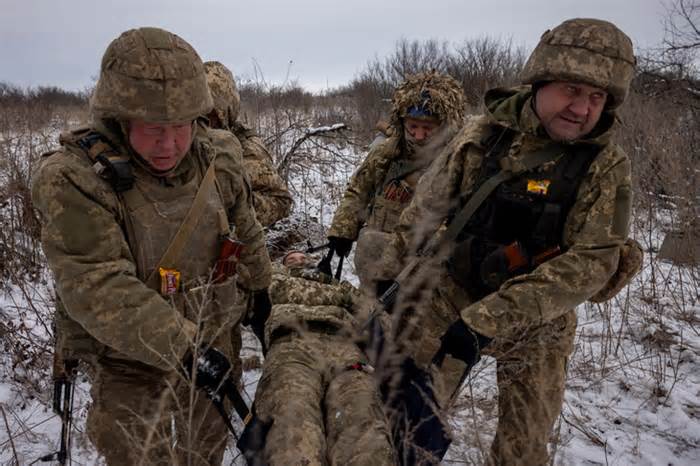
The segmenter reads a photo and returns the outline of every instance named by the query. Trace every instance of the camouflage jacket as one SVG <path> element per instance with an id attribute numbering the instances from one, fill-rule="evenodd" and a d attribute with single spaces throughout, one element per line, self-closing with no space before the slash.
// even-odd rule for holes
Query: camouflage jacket
<path id="1" fill-rule="evenodd" d="M 317 280 L 304 273 L 300 274 L 298 269 L 289 269 L 274 263 L 272 282 L 270 288 L 270 295 L 273 306 L 271 315 L 266 324 L 266 339 L 269 343 L 271 334 L 281 327 L 292 330 L 307 330 L 310 325 L 323 326 L 328 332 L 352 332 L 357 323 L 353 311 L 360 298 L 359 292 L 349 283 L 344 281 L 340 283 L 334 280 L 330 283 L 325 283 Z"/>
<path id="2" fill-rule="evenodd" d="M 144 282 L 142 266 L 136 260 L 150 244 L 129 244 L 126 206 L 109 183 L 95 174 L 92 161 L 75 142 L 82 133 L 76 132 L 62 136 L 65 145 L 59 150 L 43 159 L 34 177 L 32 197 L 41 219 L 43 248 L 55 278 L 60 307 L 64 308 L 73 327 L 82 330 L 94 344 L 106 348 L 107 355 L 141 362 L 166 370 L 177 366 L 197 331 L 197 326 L 181 309 Z M 255 219 L 249 185 L 242 168 L 240 144 L 230 133 L 198 127 L 188 154 L 167 178 L 155 177 L 139 163 L 131 163 L 137 182 L 133 190 L 145 183 L 162 198 L 171 197 L 202 174 L 201 164 L 215 157 L 215 172 L 218 188 L 217 203 L 225 208 L 228 222 L 235 225 L 235 235 L 247 244 L 241 259 L 242 272 L 239 277 L 242 286 L 252 291 L 269 287 L 271 271 L 261 226 Z M 217 230 L 209 234 L 212 244 L 187 245 L 207 257 L 216 258 L 219 247 Z M 99 124 L 99 132 L 108 137 L 118 151 L 125 151 L 117 136 Z M 199 221 L 220 225 L 220 219 L 203 218 Z M 159 211 L 158 203 L 154 202 L 149 207 Z"/>
<path id="3" fill-rule="evenodd" d="M 401 156 L 399 136 L 393 136 L 371 149 L 366 158 L 352 176 L 349 182 L 340 204 L 335 213 L 328 235 L 356 240 L 360 230 L 368 219 L 379 186 L 383 184 L 392 161 Z"/>
<path id="4" fill-rule="evenodd" d="M 610 142 L 615 123 L 615 114 L 605 112 L 590 138 L 582 141 L 602 147 L 581 184 L 564 226 L 562 242 L 566 249 L 564 253 L 543 263 L 531 272 L 507 280 L 499 290 L 472 304 L 468 298 L 453 291 L 459 287 L 445 274 L 435 274 L 446 278 L 436 285 L 438 290 L 460 313 L 463 320 L 478 332 L 490 337 L 500 336 L 517 338 L 518 333 L 524 328 L 549 322 L 565 314 L 600 290 L 616 270 L 620 249 L 627 237 L 630 219 L 631 191 L 631 166 L 627 155 L 617 146 Z M 530 88 L 526 87 L 512 90 L 495 90 L 487 94 L 487 114 L 469 122 L 428 170 L 420 181 L 410 206 L 403 212 L 398 230 L 384 256 L 383 273 L 388 277 L 397 274 L 408 251 L 412 251 L 428 237 L 440 229 L 451 209 L 457 208 L 459 197 L 472 192 L 479 175 L 485 149 L 482 142 L 495 128 L 508 127 L 518 131 L 507 156 L 516 159 L 533 150 L 539 149 L 549 141 L 532 109 Z M 443 269 L 444 255 L 423 266 L 428 270 Z M 419 236 L 416 231 L 426 232 Z"/>
<path id="5" fill-rule="evenodd" d="M 272 158 L 263 143 L 261 138 L 251 129 L 237 122 L 232 131 L 241 143 L 243 151 L 243 164 L 251 182 L 253 194 L 253 200 L 258 221 L 265 227 L 269 226 L 290 214 L 293 202 L 286 185 L 273 165 Z"/>

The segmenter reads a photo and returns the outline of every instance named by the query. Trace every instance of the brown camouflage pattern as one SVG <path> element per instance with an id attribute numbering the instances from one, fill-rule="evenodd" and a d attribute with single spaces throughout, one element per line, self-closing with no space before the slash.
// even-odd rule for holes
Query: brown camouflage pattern
<path id="1" fill-rule="evenodd" d="M 251 129 L 240 123 L 236 123 L 232 131 L 241 143 L 243 150 L 243 164 L 251 183 L 254 206 L 258 220 L 263 226 L 268 227 L 280 220 L 290 215 L 293 205 L 293 200 L 286 184 L 275 167 L 271 156 L 260 137 Z"/>
<path id="2" fill-rule="evenodd" d="M 606 90 L 614 99 L 607 104 L 613 109 L 624 103 L 634 72 L 636 62 L 631 41 L 628 36 L 612 23 L 597 19 L 576 18 L 568 20 L 551 30 L 545 32 L 523 68 L 521 76 L 523 84 L 532 84 L 543 81 L 569 81 L 586 83 Z"/>
<path id="3" fill-rule="evenodd" d="M 365 357 L 349 335 L 356 323 L 350 311 L 359 293 L 347 282 L 322 283 L 304 278 L 311 276 L 296 270 L 287 270 L 280 266 L 275 271 L 270 291 L 274 309 L 266 325 L 266 335 L 270 348 L 267 354 L 255 398 L 256 412 L 262 419 L 275 419 L 266 440 L 264 455 L 269 465 L 395 465 L 388 428 L 374 381 L 370 373 L 348 367 L 353 364 L 365 361 Z M 285 335 L 269 341 L 271 335 L 282 328 L 288 330 Z"/>
<path id="4" fill-rule="evenodd" d="M 269 227 L 277 221 L 288 216 L 291 212 L 293 201 L 285 183 L 280 176 L 274 165 L 272 158 L 260 137 L 250 128 L 237 121 L 240 107 L 240 97 L 231 71 L 222 64 L 215 61 L 204 62 L 207 80 L 214 102 L 214 112 L 217 118 L 209 122 L 212 127 L 229 130 L 239 139 L 243 148 L 243 155 L 244 165 L 252 185 L 255 210 L 259 222 L 265 227 Z"/>
<path id="5" fill-rule="evenodd" d="M 302 335 L 283 337 L 273 343 L 267 355 L 255 398 L 257 414 L 264 419 L 275 419 L 266 439 L 264 458 L 271 466 L 302 465 L 395 465 L 394 456 L 387 425 L 373 377 L 366 372 L 346 367 L 364 359 L 363 355 L 352 341 L 345 337 L 330 334 L 307 332 Z"/>
<path id="6" fill-rule="evenodd" d="M 392 160 L 400 156 L 399 141 L 398 135 L 388 139 L 369 152 L 365 159 L 352 176 L 349 182 L 340 204 L 336 210 L 328 235 L 356 240 L 360 230 L 367 220 L 378 188 L 383 183 Z"/>
<path id="7" fill-rule="evenodd" d="M 498 353 L 500 406 L 499 427 L 495 441 L 492 460 L 497 464 L 546 464 L 546 438 L 560 410 L 566 358 L 571 350 L 570 343 L 575 327 L 574 307 L 590 298 L 606 284 L 617 268 L 620 251 L 628 234 L 631 170 L 629 159 L 620 148 L 609 142 L 614 126 L 614 115 L 608 114 L 585 142 L 599 144 L 602 148 L 581 185 L 564 227 L 563 242 L 568 251 L 542 264 L 530 273 L 518 276 L 504 283 L 499 290 L 475 302 L 449 278 L 442 265 L 442 254 L 426 265 L 407 287 L 409 296 L 412 289 L 435 290 L 424 297 L 430 305 L 418 307 L 425 311 L 413 316 L 406 340 L 421 362 L 438 349 L 439 338 L 451 320 L 461 317 L 471 328 L 494 339 L 492 350 Z M 398 231 L 385 254 L 383 272 L 387 278 L 396 275 L 407 253 L 440 228 L 459 196 L 472 190 L 479 173 L 484 152 L 482 140 L 493 131 L 493 125 L 511 127 L 518 131 L 507 156 L 516 160 L 524 154 L 541 147 L 548 142 L 529 102 L 531 91 L 526 87 L 487 95 L 497 101 L 486 101 L 489 114 L 470 120 L 420 180 L 411 204 L 402 214 Z M 456 390 L 454 371 L 444 371 L 443 400 Z M 511 350 L 518 345 L 525 345 L 527 352 Z"/>
<path id="8" fill-rule="evenodd" d="M 156 465 L 180 465 L 205 466 L 221 464 L 228 436 L 228 430 L 212 403 L 205 395 L 183 379 L 142 364 L 115 359 L 104 359 L 92 376 L 91 393 L 93 402 L 90 407 L 86 424 L 88 436 L 109 466 Z M 225 340 L 216 346 L 229 357 L 233 355 Z M 173 445 L 173 420 L 176 426 L 177 444 Z"/>
<path id="9" fill-rule="evenodd" d="M 425 103 L 425 108 L 438 117 L 440 121 L 459 125 L 464 118 L 465 112 L 465 96 L 459 83 L 449 75 L 433 71 L 419 73 L 407 76 L 404 82 L 397 87 L 392 97 L 392 107 L 390 119 L 390 125 L 395 128 L 402 128 L 402 120 L 406 115 L 407 110 L 414 105 L 421 106 Z M 424 97 L 424 92 L 429 95 L 428 101 Z M 385 135 L 387 131 L 382 131 Z"/>
<path id="10" fill-rule="evenodd" d="M 236 295 L 238 287 L 248 290 L 264 289 L 269 285 L 271 273 L 261 225 L 255 219 L 249 185 L 243 172 L 240 144 L 229 132 L 198 127 L 188 156 L 162 181 L 138 164 L 133 164 L 135 186 L 118 197 L 109 184 L 96 175 L 88 158 L 75 143 L 85 131 L 62 135 L 63 148 L 43 160 L 35 176 L 32 195 L 42 221 L 42 244 L 50 267 L 55 275 L 58 299 L 57 319 L 58 349 L 67 357 L 80 357 L 93 366 L 93 403 L 88 422 L 91 439 L 110 464 L 134 464 L 124 450 L 128 444 L 135 455 L 140 455 L 140 448 L 150 448 L 145 421 L 150 413 L 166 416 L 174 409 L 179 432 L 187 432 L 186 438 L 179 439 L 181 464 L 220 464 L 228 430 L 202 394 L 164 394 L 165 382 L 181 370 L 180 362 L 187 351 L 202 344 L 213 344 L 237 364 L 238 355 L 231 351 L 230 331 L 241 318 L 244 309 Z M 163 264 L 182 272 L 183 290 L 167 298 L 144 283 L 180 224 L 212 158 L 215 164 L 218 189 L 212 191 L 178 264 Z M 229 221 L 234 225 L 237 238 L 246 243 L 240 266 L 245 273 L 219 284 L 209 284 L 210 270 L 218 256 L 220 235 L 227 230 Z M 170 443 L 165 436 L 149 458 L 157 458 Z M 170 432 L 170 419 L 163 420 L 165 433 Z M 153 464 L 173 464 L 170 460 L 160 459 Z"/>
<path id="11" fill-rule="evenodd" d="M 634 277 L 638 274 L 642 267 L 644 254 L 641 246 L 636 240 L 628 238 L 621 249 L 619 262 L 617 270 L 603 288 L 588 300 L 595 303 L 605 302 L 616 296 L 621 290 L 629 284 Z"/>
<path id="12" fill-rule="evenodd" d="M 240 109 L 240 95 L 238 91 L 231 71 L 218 61 L 206 61 L 204 65 L 207 83 L 214 103 L 213 111 L 223 126 L 223 129 L 231 129 L 235 123 L 238 117 Z"/>
<path id="13" fill-rule="evenodd" d="M 409 76 L 396 90 L 392 99 L 392 113 L 389 127 L 383 127 L 382 132 L 390 135 L 387 139 L 372 145 L 366 158 L 350 179 L 343 197 L 334 215 L 328 235 L 350 239 L 358 241 L 355 256 L 355 266 L 363 288 L 369 289 L 377 276 L 376 267 L 377 258 L 382 256 L 388 235 L 381 233 L 393 233 L 403 210 L 408 206 L 417 182 L 433 159 L 439 154 L 463 123 L 465 103 L 464 93 L 458 82 L 449 76 L 432 71 Z M 424 145 L 409 144 L 403 130 L 403 117 L 412 105 L 422 105 L 439 117 L 442 124 Z M 413 164 L 416 169 L 397 180 L 400 185 L 393 187 L 387 185 L 387 177 L 394 164 Z M 425 92 L 430 96 L 426 101 Z M 367 230 L 361 235 L 360 230 Z"/>
<path id="14" fill-rule="evenodd" d="M 194 49 L 185 41 L 178 36 L 162 29 L 147 27 L 127 31 L 111 42 L 103 56 L 99 78 L 90 101 L 90 110 L 95 119 L 139 120 L 151 122 L 181 122 L 190 121 L 209 112 L 214 104 L 208 89 L 202 61 Z"/>
<path id="15" fill-rule="evenodd" d="M 426 146 L 418 147 L 413 151 L 407 151 L 397 135 L 392 137 L 370 150 L 366 158 L 351 178 L 341 201 L 334 215 L 328 235 L 358 240 L 355 255 L 355 266 L 362 288 L 368 288 L 377 277 L 376 263 L 398 224 L 402 212 L 408 206 L 419 178 L 427 169 L 433 158 L 442 151 L 449 141 L 457 132 L 458 128 L 451 124 L 443 124 L 441 128 L 434 134 Z M 416 170 L 400 179 L 397 184 L 386 184 L 393 163 L 414 163 L 420 160 L 426 161 L 416 165 Z"/>
<path id="16" fill-rule="evenodd" d="M 88 335 L 77 340 L 93 339 L 96 354 L 138 361 L 166 370 L 174 368 L 190 345 L 196 330 L 189 307 L 199 308 L 202 302 L 211 307 L 223 292 L 227 303 L 236 298 L 233 284 L 226 283 L 198 290 L 193 289 L 198 279 L 205 277 L 219 251 L 217 234 L 221 232 L 218 216 L 213 216 L 217 226 L 202 224 L 210 237 L 207 244 L 189 241 L 190 255 L 183 255 L 183 281 L 193 292 L 186 295 L 179 293 L 171 303 L 142 282 L 149 271 L 147 262 L 152 264 L 159 251 L 148 248 L 163 248 L 177 222 L 162 224 L 170 233 L 160 230 L 161 222 L 144 223 L 140 230 L 149 240 L 145 242 L 127 237 L 124 233 L 130 206 L 135 209 L 166 208 L 164 203 L 139 206 L 121 201 L 107 182 L 96 176 L 87 157 L 75 144 L 67 143 L 62 150 L 44 159 L 36 174 L 32 196 L 42 220 L 42 244 L 50 266 L 55 276 L 57 293 L 69 317 Z M 162 200 L 177 192 L 186 200 L 187 193 L 193 190 L 190 180 L 203 176 L 203 163 L 216 152 L 216 173 L 228 220 L 236 226 L 236 234 L 247 246 L 241 259 L 241 269 L 246 272 L 238 279 L 245 290 L 266 289 L 270 280 L 270 267 L 261 227 L 254 217 L 249 186 L 242 172 L 240 144 L 228 133 L 199 127 L 190 154 L 168 178 L 171 187 L 162 184 L 135 163 L 136 187 L 134 193 L 143 191 L 152 197 L 160 188 Z M 185 215 L 171 203 L 174 217 Z M 168 215 L 165 210 L 153 215 Z M 191 274 L 186 274 L 189 267 L 194 267 Z"/>

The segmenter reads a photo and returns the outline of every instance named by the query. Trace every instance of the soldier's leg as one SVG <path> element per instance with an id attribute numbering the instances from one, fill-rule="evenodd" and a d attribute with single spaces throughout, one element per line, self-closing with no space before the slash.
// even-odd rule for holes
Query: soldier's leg
<path id="1" fill-rule="evenodd" d="M 555 323 L 526 336 L 522 342 L 513 346 L 510 351 L 497 357 L 497 374 L 499 393 L 499 417 L 496 435 L 492 445 L 490 462 L 494 465 L 525 465 L 529 466 L 546 465 L 549 461 L 547 446 L 553 426 L 561 410 L 565 386 L 567 359 L 572 350 L 575 325 L 575 317 L 569 315 Z"/>
<path id="2" fill-rule="evenodd" d="M 267 354 L 255 398 L 256 411 L 259 417 L 264 420 L 272 419 L 273 423 L 266 438 L 264 456 L 270 466 L 306 465 L 310 466 L 326 464 L 326 447 L 323 415 L 322 414 L 323 385 L 322 374 L 323 368 L 317 363 L 325 356 L 317 351 L 318 342 L 312 333 L 306 333 L 303 337 L 292 335 L 281 337 L 273 342 Z"/>
<path id="3" fill-rule="evenodd" d="M 229 431 L 219 412 L 203 391 L 198 389 L 188 380 L 181 378 L 178 385 L 176 405 L 174 409 L 179 464 L 184 466 L 213 465 L 220 465 L 222 461 L 229 435 Z M 234 355 L 231 346 L 231 334 L 228 330 L 215 341 L 214 346 L 227 356 L 232 365 L 233 372 L 238 354 Z M 231 405 L 224 397 L 225 413 L 232 413 Z"/>
<path id="4" fill-rule="evenodd" d="M 325 418 L 328 458 L 331 465 L 349 465 L 358 466 L 391 465 L 395 464 L 394 454 L 387 420 L 384 413 L 376 384 L 372 375 L 360 370 L 349 368 L 349 366 L 362 360 L 362 355 L 354 344 L 346 339 L 327 337 L 327 353 L 329 362 L 337 363 L 334 377 L 329 382 L 325 396 Z"/>
<path id="5" fill-rule="evenodd" d="M 93 444 L 109 466 L 141 464 L 146 465 L 174 465 L 170 419 L 170 411 L 173 395 L 165 383 L 165 379 L 162 373 L 156 373 L 147 366 L 138 363 L 122 364 L 110 359 L 97 364 L 94 368 L 91 392 L 93 401 L 88 413 L 87 432 Z"/>

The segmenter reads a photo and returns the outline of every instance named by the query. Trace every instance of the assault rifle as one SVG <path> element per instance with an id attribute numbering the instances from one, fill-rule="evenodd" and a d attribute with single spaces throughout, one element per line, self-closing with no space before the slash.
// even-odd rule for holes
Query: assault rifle
<path id="1" fill-rule="evenodd" d="M 53 363 L 53 378 L 54 382 L 53 401 L 53 410 L 61 419 L 61 430 L 58 451 L 51 453 L 38 459 L 43 462 L 57 461 L 61 465 L 65 465 L 70 456 L 70 449 L 72 418 L 73 402 L 75 378 L 77 372 L 78 360 L 70 359 L 64 360 L 60 355 L 55 349 Z"/>
<path id="2" fill-rule="evenodd" d="M 255 415 L 255 406 L 249 409 L 232 379 L 229 376 L 224 382 L 220 390 L 228 398 L 245 427 L 242 433 L 239 437 L 235 430 L 221 398 L 219 397 L 210 397 L 211 400 L 225 424 L 236 440 L 236 446 L 243 455 L 249 466 L 265 466 L 265 462 L 263 456 L 263 448 L 267 434 L 272 424 L 272 421 L 264 421 Z"/>

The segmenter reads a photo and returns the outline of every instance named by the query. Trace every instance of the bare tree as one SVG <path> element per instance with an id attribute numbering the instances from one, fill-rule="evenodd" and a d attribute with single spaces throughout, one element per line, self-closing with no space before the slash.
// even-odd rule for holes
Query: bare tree
<path id="1" fill-rule="evenodd" d="M 673 0 L 665 4 L 666 15 L 663 21 L 664 25 L 664 37 L 659 47 L 647 51 L 640 59 L 640 67 L 644 73 L 650 73 L 661 79 L 673 81 L 684 80 L 696 81 L 694 86 L 691 81 L 691 87 L 700 93 L 700 86 L 697 86 L 697 81 L 700 77 L 700 2 L 696 0 Z"/>
<path id="2" fill-rule="evenodd" d="M 697 52 L 700 48 L 700 3 L 696 0 L 676 0 L 667 7 L 667 17 L 665 23 L 665 29 L 666 35 L 664 43 L 669 51 L 690 50 Z"/>
<path id="3" fill-rule="evenodd" d="M 490 37 L 465 40 L 462 44 L 456 47 L 454 52 L 450 57 L 446 72 L 462 83 L 468 105 L 478 106 L 485 91 L 495 86 L 508 86 L 516 84 L 519 73 L 525 61 L 525 53 L 522 47 L 514 47 L 510 40 L 503 42 Z"/>

